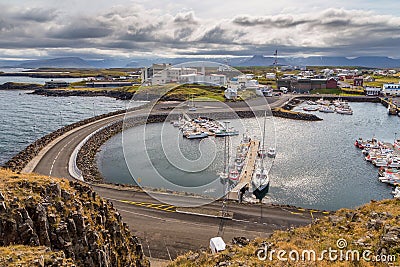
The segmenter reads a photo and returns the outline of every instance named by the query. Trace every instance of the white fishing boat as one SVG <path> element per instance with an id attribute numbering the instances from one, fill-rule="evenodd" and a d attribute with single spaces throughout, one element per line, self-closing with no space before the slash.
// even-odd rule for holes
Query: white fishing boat
<path id="1" fill-rule="evenodd" d="M 336 109 L 336 113 L 346 115 L 353 115 L 353 111 L 351 109 L 337 108 Z"/>
<path id="2" fill-rule="evenodd" d="M 269 148 L 267 153 L 268 157 L 273 158 L 277 157 L 276 156 L 276 149 L 271 147 Z"/>
<path id="3" fill-rule="evenodd" d="M 335 111 L 329 107 L 327 106 L 322 106 L 319 110 L 319 112 L 328 113 L 334 113 Z"/>
<path id="4" fill-rule="evenodd" d="M 208 134 L 204 132 L 200 131 L 202 132 L 191 132 L 186 134 L 185 137 L 188 139 L 200 139 L 208 137 Z"/>
<path id="5" fill-rule="evenodd" d="M 377 167 L 387 167 L 388 165 L 388 160 L 385 158 L 377 158 L 373 160 L 372 159 L 372 163 Z"/>
<path id="6" fill-rule="evenodd" d="M 392 192 L 393 195 L 400 195 L 400 187 L 398 186 L 396 186 L 394 190 Z"/>
<path id="7" fill-rule="evenodd" d="M 229 172 L 228 177 L 231 181 L 235 182 L 238 181 L 240 174 L 240 173 L 234 166 Z"/>
<path id="8" fill-rule="evenodd" d="M 239 131 L 238 130 L 234 130 L 233 128 L 228 129 L 222 128 L 224 129 L 221 129 L 214 131 L 216 137 L 233 136 L 239 135 Z"/>
<path id="9" fill-rule="evenodd" d="M 318 111 L 319 109 L 319 107 L 317 106 L 307 106 L 302 108 L 304 109 L 302 110 L 307 111 Z"/>
<path id="10" fill-rule="evenodd" d="M 269 191 L 270 181 L 268 174 L 268 172 L 264 165 L 264 160 L 266 156 L 265 142 L 266 126 L 266 113 L 264 116 L 263 136 L 262 141 L 262 145 L 258 152 L 259 159 L 256 162 L 255 166 L 255 170 L 252 177 L 252 191 L 254 196 L 261 202 L 262 200 L 266 195 Z"/>
<path id="11" fill-rule="evenodd" d="M 191 102 L 188 110 L 189 111 L 193 112 L 197 110 L 196 106 L 195 108 L 194 99 L 194 95 L 192 94 Z"/>

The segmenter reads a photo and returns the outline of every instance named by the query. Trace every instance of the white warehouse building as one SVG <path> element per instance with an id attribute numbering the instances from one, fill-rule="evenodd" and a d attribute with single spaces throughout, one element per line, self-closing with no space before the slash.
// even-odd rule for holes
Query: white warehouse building
<path id="1" fill-rule="evenodd" d="M 180 68 L 176 68 L 172 67 L 161 71 L 161 72 L 154 74 L 152 78 L 152 83 L 153 85 L 157 85 L 169 83 L 177 83 L 182 75 L 197 74 L 197 69 L 193 68 L 183 68 L 185 67 Z"/>
<path id="2" fill-rule="evenodd" d="M 208 84 L 220 86 L 225 86 L 227 82 L 226 76 L 221 74 L 212 74 L 208 75 L 198 74 L 184 74 L 179 77 L 179 82 L 182 83 L 187 83 L 191 84 L 196 83 Z"/>
<path id="3" fill-rule="evenodd" d="M 383 84 L 382 90 L 383 94 L 393 96 L 400 96 L 400 83 L 398 84 Z"/>

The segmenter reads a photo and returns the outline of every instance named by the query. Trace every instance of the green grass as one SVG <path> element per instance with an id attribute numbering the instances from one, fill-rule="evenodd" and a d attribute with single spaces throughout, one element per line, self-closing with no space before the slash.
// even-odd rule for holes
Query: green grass
<path id="1" fill-rule="evenodd" d="M 343 92 L 339 89 L 314 89 L 309 92 L 312 94 L 330 94 L 339 95 Z"/>
<path id="2" fill-rule="evenodd" d="M 388 83 L 399 83 L 400 79 L 398 76 L 372 76 L 376 79 L 375 80 L 374 82 L 365 82 L 364 84 L 365 86 L 376 87 L 382 87 L 383 84 Z"/>

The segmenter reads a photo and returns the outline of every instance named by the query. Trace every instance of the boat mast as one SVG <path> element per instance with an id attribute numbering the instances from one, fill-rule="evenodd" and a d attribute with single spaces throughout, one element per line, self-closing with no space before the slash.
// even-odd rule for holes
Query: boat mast
<path id="1" fill-rule="evenodd" d="M 264 158 L 266 157 L 265 142 L 266 123 L 266 112 L 265 110 L 264 117 L 263 133 L 262 144 L 262 152 L 265 154 L 262 156 L 261 167 L 261 171 L 265 170 L 264 169 Z"/>

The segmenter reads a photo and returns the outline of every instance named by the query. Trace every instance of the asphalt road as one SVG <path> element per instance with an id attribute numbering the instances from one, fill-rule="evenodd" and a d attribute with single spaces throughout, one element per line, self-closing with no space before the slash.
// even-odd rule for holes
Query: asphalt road
<path id="1" fill-rule="evenodd" d="M 93 186 L 94 190 L 103 197 L 112 201 L 133 233 L 141 239 L 144 252 L 150 258 L 171 259 L 190 250 L 195 250 L 208 247 L 209 239 L 215 236 L 219 233 L 221 221 L 224 225 L 222 235 L 223 239 L 228 242 L 235 236 L 243 236 L 250 239 L 267 236 L 274 230 L 309 224 L 313 218 L 324 216 L 325 213 L 289 207 L 280 207 L 268 205 L 258 205 L 240 204 L 232 202 L 228 203 L 228 210 L 234 215 L 229 219 L 222 219 L 218 217 L 190 214 L 184 209 L 166 204 L 162 201 L 170 199 L 174 203 L 203 203 L 208 200 L 198 198 L 164 194 L 159 194 L 157 200 L 144 192 L 139 192 L 106 188 L 101 186 Z M 76 146 L 87 136 L 96 130 L 112 122 L 118 121 L 124 118 L 124 114 L 101 120 L 84 127 L 66 136 L 47 151 L 35 167 L 34 172 L 44 175 L 73 179 L 68 172 L 69 159 Z M 196 103 L 197 112 L 211 112 L 225 111 L 225 106 L 217 102 Z M 201 213 L 214 214 L 221 210 L 222 203 L 217 201 L 201 206 Z M 268 98 L 271 107 L 283 105 L 291 96 L 285 96 L 280 98 Z M 265 102 L 261 100 L 254 100 L 251 105 L 256 109 L 265 109 Z M 242 110 L 247 108 L 243 103 L 231 103 L 233 109 Z M 155 112 L 165 109 L 170 104 L 166 103 L 155 108 Z M 130 112 L 127 116 L 134 116 L 142 114 L 142 110 Z"/>

